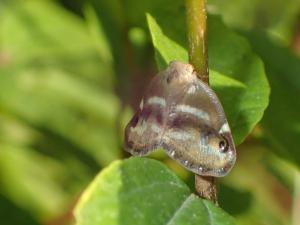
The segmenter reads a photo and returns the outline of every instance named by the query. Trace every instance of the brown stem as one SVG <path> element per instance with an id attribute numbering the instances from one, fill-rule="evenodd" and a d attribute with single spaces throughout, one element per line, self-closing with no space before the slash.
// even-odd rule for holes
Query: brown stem
<path id="1" fill-rule="evenodd" d="M 189 47 L 189 61 L 194 67 L 196 71 L 199 78 L 205 83 L 209 84 L 208 62 L 207 43 L 207 27 L 206 0 L 185 0 L 186 9 L 187 13 L 187 31 Z M 195 174 L 195 187 L 197 194 L 201 197 L 212 201 L 217 203 L 217 191 L 216 178 L 207 176 L 202 176 Z"/>

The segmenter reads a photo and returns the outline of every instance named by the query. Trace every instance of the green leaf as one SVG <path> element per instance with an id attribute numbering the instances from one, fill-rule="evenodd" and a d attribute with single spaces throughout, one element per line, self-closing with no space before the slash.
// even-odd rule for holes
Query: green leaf
<path id="1" fill-rule="evenodd" d="M 169 62 L 173 60 L 177 60 L 188 61 L 188 54 L 186 50 L 187 49 L 185 49 L 170 38 L 164 34 L 161 28 L 150 14 L 147 14 L 147 19 L 149 27 L 151 34 L 152 40 L 155 50 L 155 54 L 157 63 L 160 70 L 165 68 L 168 64 Z"/>
<path id="2" fill-rule="evenodd" d="M 111 161 L 117 157 L 119 153 L 115 135 L 116 133 L 114 126 L 117 115 L 119 100 L 111 93 L 99 90 L 80 79 L 75 78 L 71 75 L 54 69 L 42 70 L 33 68 L 22 71 L 17 71 L 14 73 L 2 71 L 3 76 L 0 86 L 0 103 L 3 109 L 22 119 L 32 126 L 49 131 L 59 136 L 78 147 L 95 158 L 101 165 L 106 165 Z M 8 94 L 11 98 L 7 98 Z"/>
<path id="3" fill-rule="evenodd" d="M 1 220 L 3 224 L 16 225 L 42 225 L 42 223 L 39 223 L 31 217 L 29 216 L 27 211 L 17 206 L 12 202 L 0 193 L 0 212 Z"/>
<path id="4" fill-rule="evenodd" d="M 83 184 L 87 182 L 87 178 L 86 174 L 87 168 L 73 166 L 76 162 L 71 158 L 65 163 L 69 165 L 70 171 L 65 170 L 65 165 L 57 160 L 39 153 L 31 149 L 18 147 L 1 143 L 0 158 L 0 169 L 1 175 L 0 179 L 1 187 L 1 193 L 5 194 L 15 204 L 29 212 L 37 219 L 42 220 L 49 219 L 49 217 L 57 215 L 67 210 L 69 206 L 69 202 L 78 191 L 82 188 Z M 47 196 L 47 201 L 45 201 L 45 196 Z"/>
<path id="5" fill-rule="evenodd" d="M 231 31 L 223 25 L 219 19 L 214 17 L 209 17 L 208 30 L 209 44 L 208 42 L 209 56 L 210 78 L 212 88 L 216 91 L 223 105 L 232 130 L 235 143 L 238 144 L 246 137 L 260 120 L 268 104 L 269 91 L 269 86 L 266 78 L 262 61 L 252 52 L 249 45 L 245 39 Z M 158 67 L 161 69 L 165 68 L 168 63 L 173 60 L 179 60 L 187 62 L 188 58 L 186 47 L 179 44 L 164 32 L 164 27 L 160 26 L 155 18 L 148 14 L 147 19 L 155 50 Z M 176 25 L 176 21 L 170 21 L 167 30 Z M 182 33 L 184 33 L 184 27 L 178 35 L 177 40 L 182 39 Z M 178 21 L 178 18 L 173 19 Z"/>
<path id="6" fill-rule="evenodd" d="M 271 34 L 272 38 L 285 44 L 285 45 L 289 45 L 293 38 L 294 37 L 295 27 L 297 23 L 300 10 L 300 2 L 297 0 L 275 1 L 273 0 L 263 0 L 265 1 L 257 0 L 250 1 L 244 0 L 232 0 L 228 5 L 226 1 L 218 0 L 208 0 L 208 8 L 212 13 L 221 15 L 225 23 L 232 27 L 237 28 L 240 30 L 264 30 Z"/>
<path id="7" fill-rule="evenodd" d="M 44 132 L 50 132 L 77 147 L 77 150 L 81 150 L 95 158 L 99 164 L 104 166 L 119 156 L 119 148 L 116 138 L 115 124 L 119 108 L 119 101 L 112 90 L 113 78 L 111 63 L 111 58 L 107 42 L 101 29 L 95 30 L 96 22 L 91 9 L 86 12 L 89 19 L 90 31 L 82 20 L 50 1 L 32 1 L 13 2 L 5 5 L 5 13 L 1 14 L 0 24 L 3 29 L 1 36 L 2 43 L 0 50 L 7 55 L 7 63 L 1 64 L 0 69 L 2 75 L 0 85 L 0 105 L 3 110 L 22 119 L 32 126 Z"/>
<path id="8" fill-rule="evenodd" d="M 43 222 L 50 217 L 56 217 L 63 214 L 71 204 L 74 198 L 101 167 L 108 164 L 120 155 L 116 124 L 120 102 L 113 90 L 114 80 L 110 50 L 106 39 L 101 28 L 95 29 L 98 24 L 92 10 L 87 10 L 88 22 L 66 10 L 54 1 L 46 1 L 33 0 L 29 1 L 6 1 L 1 5 L 0 22 L 1 29 L 0 64 L 0 156 L 1 190 L 7 198 L 21 208 L 26 208 L 33 218 Z M 45 201 L 45 196 L 50 198 Z"/>
<path id="9" fill-rule="evenodd" d="M 229 225 L 234 224 L 233 218 L 210 202 L 201 199 L 192 194 L 187 186 L 160 162 L 151 159 L 134 157 L 127 160 L 114 162 L 97 176 L 84 193 L 79 202 L 76 208 L 75 213 L 77 225 L 92 225 L 90 224 L 104 225 L 108 224 L 113 225 L 122 224 L 165 225 L 192 225 L 196 224 Z"/>
<path id="10" fill-rule="evenodd" d="M 300 61 L 299 57 L 290 52 L 288 49 L 281 47 L 273 43 L 265 33 L 254 33 L 248 36 L 255 50 L 264 60 L 272 89 L 272 92 L 270 98 L 270 104 L 262 121 L 262 124 L 272 148 L 276 153 L 297 165 L 299 169 L 300 163 L 299 151 L 300 141 L 299 137 L 300 135 L 300 107 L 299 103 L 300 83 L 299 75 L 300 73 Z"/>
<path id="11" fill-rule="evenodd" d="M 71 73 L 75 76 L 81 76 L 92 82 L 96 82 L 99 86 L 112 88 L 113 80 L 113 76 L 107 76 L 107 74 L 111 74 L 112 70 L 110 63 L 111 57 L 108 44 L 100 27 L 96 32 L 93 19 L 90 11 L 86 12 L 89 16 L 88 25 L 78 17 L 72 14 L 53 2 L 49 1 L 44 1 L 32 0 L 30 1 L 12 1 L 3 5 L 3 10 L 0 16 L 1 35 L 1 44 L 0 49 L 6 59 L 5 64 L 1 64 L 1 67 L 18 68 L 21 66 L 38 68 L 42 69 L 55 68 Z"/>

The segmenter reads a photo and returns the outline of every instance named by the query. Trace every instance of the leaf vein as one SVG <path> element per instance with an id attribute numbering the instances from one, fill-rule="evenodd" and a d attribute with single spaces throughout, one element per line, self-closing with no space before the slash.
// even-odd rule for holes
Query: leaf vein
<path id="1" fill-rule="evenodd" d="M 173 214 L 173 215 L 168 221 L 166 225 L 172 225 L 174 218 L 176 218 L 177 214 L 187 205 L 192 197 L 192 195 L 191 195 L 183 201 L 181 205 Z"/>

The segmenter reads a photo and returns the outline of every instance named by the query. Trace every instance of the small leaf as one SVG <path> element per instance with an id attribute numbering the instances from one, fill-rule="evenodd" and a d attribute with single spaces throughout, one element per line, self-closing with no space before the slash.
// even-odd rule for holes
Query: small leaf
<path id="1" fill-rule="evenodd" d="M 193 225 L 199 224 L 222 225 L 230 225 L 235 223 L 229 215 L 213 204 L 205 200 L 199 198 L 192 194 L 187 186 L 160 162 L 151 159 L 134 157 L 127 160 L 114 162 L 107 168 L 101 172 L 85 191 L 78 204 L 75 211 L 77 225 L 89 225 L 94 224 L 101 225 L 126 224 L 130 225 L 134 224 L 153 225 L 178 225 L 186 224 Z"/>
<path id="2" fill-rule="evenodd" d="M 210 78 L 212 88 L 216 91 L 223 105 L 232 130 L 235 143 L 238 144 L 250 133 L 253 128 L 262 117 L 264 111 L 268 105 L 269 89 L 262 62 L 257 56 L 253 54 L 246 40 L 225 27 L 218 18 L 210 17 L 208 27 L 208 31 L 209 44 L 208 42 L 209 56 Z M 188 56 L 186 46 L 183 47 L 164 33 L 164 27 L 160 27 L 156 19 L 147 13 L 148 24 L 152 38 L 153 43 L 155 50 L 157 63 L 160 69 L 165 68 L 168 63 L 173 60 L 180 60 L 186 62 L 188 61 Z M 168 25 L 168 29 L 173 26 L 176 26 L 176 21 L 170 21 Z M 178 40 L 182 39 L 182 35 L 185 31 L 183 27 L 181 32 L 178 33 Z"/>

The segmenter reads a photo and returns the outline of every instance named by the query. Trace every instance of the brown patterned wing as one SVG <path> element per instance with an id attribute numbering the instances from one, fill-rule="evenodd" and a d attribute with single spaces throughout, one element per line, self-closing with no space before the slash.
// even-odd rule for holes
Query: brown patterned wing
<path id="1" fill-rule="evenodd" d="M 222 106 L 214 92 L 208 86 L 198 79 L 193 72 L 188 75 L 182 72 L 181 65 L 177 70 L 178 75 L 169 86 L 170 94 L 167 100 L 170 104 L 168 116 L 164 134 L 162 138 L 162 146 L 172 158 L 189 170 L 201 175 L 214 176 L 223 176 L 228 173 L 235 163 L 236 153 L 231 134 Z M 183 73 L 185 77 L 180 77 Z M 184 69 L 186 64 L 182 65 Z"/>
<path id="2" fill-rule="evenodd" d="M 223 176 L 227 174 L 234 165 L 236 157 L 236 152 L 228 123 L 221 105 L 216 95 L 208 86 L 198 79 L 191 65 L 175 61 L 171 63 L 167 69 L 155 76 L 142 101 L 140 107 L 132 119 L 127 126 L 125 132 L 125 149 L 133 155 L 144 155 L 159 147 L 163 147 L 172 158 L 177 161 L 189 170 L 201 175 L 214 176 Z"/>
<path id="3" fill-rule="evenodd" d="M 168 94 L 165 86 L 165 82 L 166 72 L 162 72 L 154 77 L 141 102 L 139 108 L 129 123 L 126 127 L 125 132 L 125 150 L 129 152 L 134 155 L 144 155 L 149 153 L 161 145 L 161 138 L 164 131 L 165 126 L 167 105 L 166 98 Z"/>

